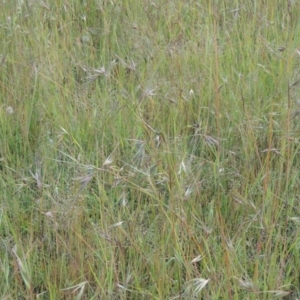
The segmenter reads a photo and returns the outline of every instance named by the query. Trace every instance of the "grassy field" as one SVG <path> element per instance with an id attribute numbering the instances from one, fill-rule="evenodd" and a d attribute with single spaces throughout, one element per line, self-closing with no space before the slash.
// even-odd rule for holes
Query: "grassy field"
<path id="1" fill-rule="evenodd" d="M 298 98 L 300 86 L 300 1 L 248 0 L 171 0 L 136 1 L 66 0 L 2 0 L 0 15 L 0 258 L 0 299 L 188 299 L 300 299 L 300 158 L 300 102 Z"/>

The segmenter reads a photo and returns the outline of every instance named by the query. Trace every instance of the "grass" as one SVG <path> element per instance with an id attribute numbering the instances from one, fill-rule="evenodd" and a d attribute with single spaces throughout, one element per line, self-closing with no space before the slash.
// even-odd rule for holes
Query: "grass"
<path id="1" fill-rule="evenodd" d="M 297 1 L 225 1 L 131 1 L 18 1 L 3 1 L 0 16 L 0 36 L 2 43 L 0 54 L 0 243 L 1 299 L 296 299 L 300 297 L 299 222 L 299 106 L 297 102 L 299 90 L 299 5 Z"/>

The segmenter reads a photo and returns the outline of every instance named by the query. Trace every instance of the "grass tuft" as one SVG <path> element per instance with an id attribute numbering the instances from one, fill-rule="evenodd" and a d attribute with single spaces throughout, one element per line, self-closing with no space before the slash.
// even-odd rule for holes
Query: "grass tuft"
<path id="1" fill-rule="evenodd" d="M 300 297 L 299 280 L 299 125 L 299 5 L 297 1 L 243 1 L 154 1 L 3 1 L 0 16 L 0 36 L 2 43 L 0 54 L 0 225 L 0 299 L 281 299 L 296 299 Z"/>

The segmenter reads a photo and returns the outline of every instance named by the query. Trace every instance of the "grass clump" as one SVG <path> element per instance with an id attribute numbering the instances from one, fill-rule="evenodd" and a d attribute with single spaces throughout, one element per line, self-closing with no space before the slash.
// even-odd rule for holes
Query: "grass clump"
<path id="1" fill-rule="evenodd" d="M 276 4 L 272 1 L 245 1 L 242 5 L 236 1 L 127 1 L 4 1 L 0 15 L 0 36 L 3 43 L 0 53 L 0 199 L 0 246 L 1 266 L 0 299 L 271 299 L 275 298 L 294 299 L 299 298 L 299 189 L 298 86 L 299 78 L 298 19 L 299 5 L 295 0 Z"/>

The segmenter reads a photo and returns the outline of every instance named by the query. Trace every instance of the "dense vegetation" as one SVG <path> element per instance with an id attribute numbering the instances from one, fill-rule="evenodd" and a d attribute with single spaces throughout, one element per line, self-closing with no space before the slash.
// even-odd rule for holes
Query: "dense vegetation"
<path id="1" fill-rule="evenodd" d="M 0 299 L 271 299 L 275 298 L 296 299 L 300 297 L 300 243 L 299 126 L 300 109 L 298 100 L 300 76 L 299 23 L 300 4 L 296 1 L 251 0 L 176 0 L 72 1 L 2 0 L 0 15 L 0 246 Z"/>

